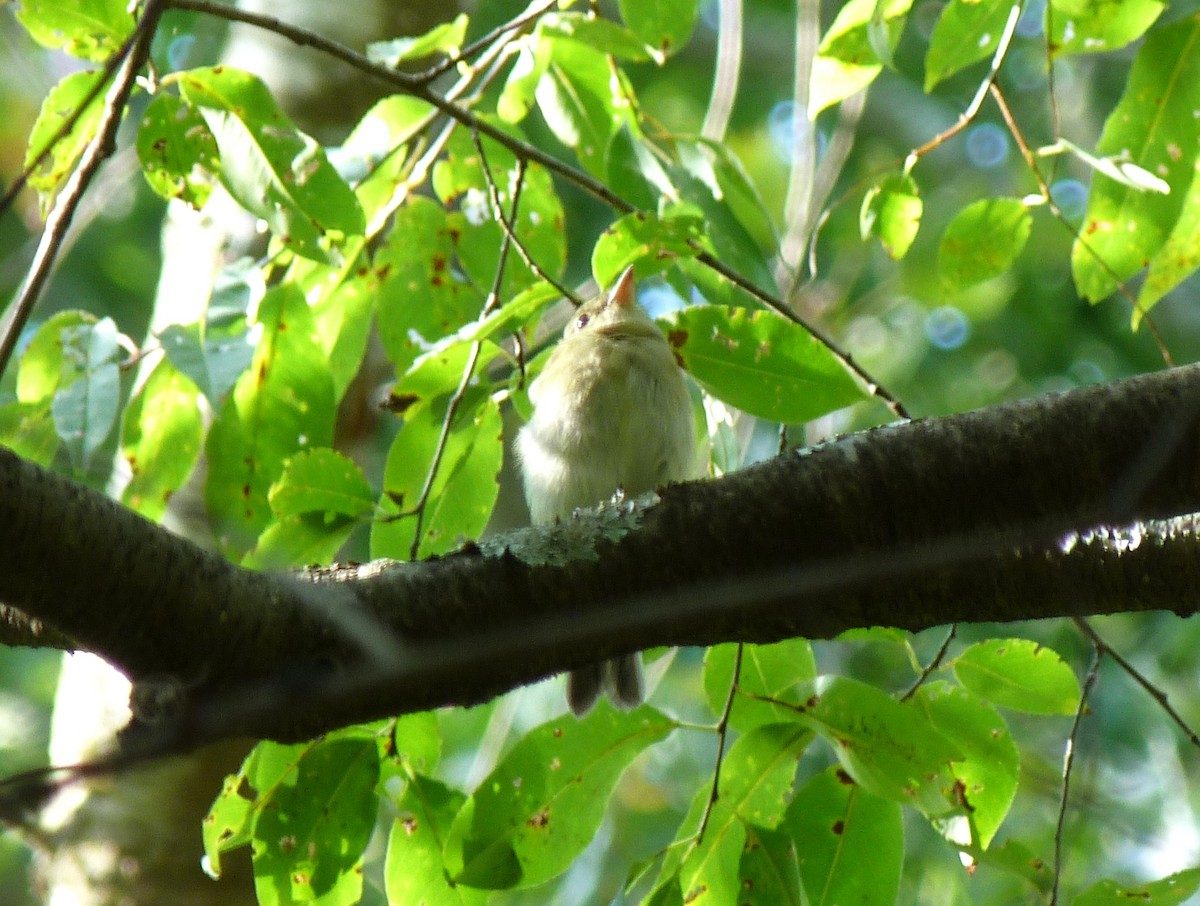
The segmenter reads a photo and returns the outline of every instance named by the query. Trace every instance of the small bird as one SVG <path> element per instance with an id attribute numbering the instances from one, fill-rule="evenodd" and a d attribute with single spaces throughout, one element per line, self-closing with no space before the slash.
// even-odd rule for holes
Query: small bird
<path id="1" fill-rule="evenodd" d="M 534 525 L 569 516 L 574 509 L 603 503 L 619 490 L 632 496 L 696 476 L 697 456 L 691 401 L 681 370 L 665 337 L 636 299 L 633 268 L 627 268 L 611 289 L 578 308 L 542 371 L 528 389 L 534 412 L 517 437 L 517 450 L 523 472 L 525 495 Z M 636 707 L 645 697 L 640 654 L 633 653 L 569 672 L 567 698 L 573 713 L 584 714 L 606 690 L 621 707 Z"/>

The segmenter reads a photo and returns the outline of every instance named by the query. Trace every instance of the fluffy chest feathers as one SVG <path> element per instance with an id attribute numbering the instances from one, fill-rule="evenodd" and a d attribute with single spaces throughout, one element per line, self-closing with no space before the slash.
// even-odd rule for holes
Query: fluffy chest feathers
<path id="1" fill-rule="evenodd" d="M 694 477 L 695 447 L 690 400 L 682 375 L 664 338 L 648 320 L 626 328 L 582 329 L 563 338 L 539 377 L 529 388 L 535 415 L 519 434 L 518 449 L 525 475 L 526 495 L 535 524 L 568 515 L 574 508 L 595 505 L 607 499 L 620 487 L 630 494 L 642 493 L 673 480 Z"/>

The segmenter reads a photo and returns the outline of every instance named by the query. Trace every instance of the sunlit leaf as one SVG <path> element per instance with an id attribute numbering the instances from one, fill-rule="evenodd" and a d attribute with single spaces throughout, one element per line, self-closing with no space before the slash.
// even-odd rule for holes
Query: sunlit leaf
<path id="1" fill-rule="evenodd" d="M 696 20 L 698 5 L 697 0 L 620 0 L 619 5 L 621 16 L 631 30 L 654 52 L 657 59 L 661 62 L 682 48 L 690 37 Z"/>
<path id="2" fill-rule="evenodd" d="M 803 844 L 798 847 L 799 868 L 811 903 L 846 903 L 891 904 L 896 902 L 904 856 L 904 836 L 901 807 L 898 803 L 871 793 L 852 780 L 840 767 L 834 766 L 815 776 L 796 793 L 781 829 Z"/>
<path id="3" fill-rule="evenodd" d="M 791 796 L 798 760 L 813 738 L 813 731 L 794 722 L 763 725 L 741 735 L 730 748 L 722 762 L 719 792 L 723 802 L 737 813 L 746 823 L 769 829 L 776 827 L 782 821 Z"/>
<path id="4" fill-rule="evenodd" d="M 757 699 L 758 697 L 775 699 L 791 704 L 799 704 L 799 684 L 814 678 L 817 674 L 811 644 L 805 639 L 794 639 L 766 645 L 744 644 L 738 692 L 730 716 L 730 725 L 744 733 L 759 725 L 797 720 L 796 710 Z M 734 643 L 711 646 L 704 656 L 704 686 L 710 707 L 716 715 L 722 713 L 732 679 L 737 647 Z"/>
<path id="5" fill-rule="evenodd" d="M 1072 250 L 1072 269 L 1079 294 L 1095 302 L 1115 291 L 1117 284 L 1139 272 L 1156 255 L 1176 227 L 1187 196 L 1185 188 L 1194 177 L 1199 124 L 1194 114 L 1200 103 L 1200 19 L 1191 17 L 1151 32 L 1139 49 L 1122 98 L 1108 119 L 1096 148 L 1097 157 L 1117 156 L 1164 181 L 1171 189 L 1169 195 L 1132 187 L 1110 179 L 1094 177 L 1081 233 Z"/>
<path id="6" fill-rule="evenodd" d="M 98 62 L 104 61 L 119 49 L 127 37 L 133 32 L 135 24 L 128 0 L 22 0 L 16 11 L 16 18 L 36 41 L 46 47 L 61 49 L 70 55 Z"/>
<path id="7" fill-rule="evenodd" d="M 1178 906 L 1191 899 L 1200 888 L 1200 869 L 1192 868 L 1161 879 L 1143 884 L 1125 885 L 1109 880 L 1098 882 L 1072 900 L 1073 906 L 1126 906 L 1131 903 L 1144 904 L 1148 906 Z"/>
<path id="8" fill-rule="evenodd" d="M 941 682 L 923 685 L 915 697 L 914 704 L 921 709 L 938 731 L 958 747 L 964 758 L 952 764 L 953 775 L 961 782 L 961 794 L 967 814 L 953 817 L 941 824 L 942 831 L 952 841 L 984 848 L 990 844 L 1013 802 L 1017 789 L 1020 759 L 1016 745 L 1004 720 L 992 706 L 976 697 L 966 689 Z M 968 818 L 972 833 L 962 833 Z"/>
<path id="9" fill-rule="evenodd" d="M 1106 52 L 1121 48 L 1143 35 L 1160 15 L 1166 5 L 1158 0 L 1051 0 L 1046 19 L 1050 27 L 1049 46 L 1056 55 Z"/>
<path id="10" fill-rule="evenodd" d="M 195 384 L 164 359 L 153 370 L 124 412 L 122 439 L 123 454 L 130 467 L 130 481 L 122 493 L 122 502 L 153 521 L 161 519 L 172 494 L 184 484 L 196 464 L 203 438 L 202 415 L 198 404 L 200 393 Z"/>
<path id="11" fill-rule="evenodd" d="M 219 149 L 221 180 L 229 192 L 247 210 L 264 220 L 281 242 L 298 254 L 334 264 L 342 258 L 338 246 L 346 237 L 361 235 L 365 228 L 364 213 L 352 191 L 329 163 L 320 145 L 296 128 L 278 106 L 265 84 L 255 76 L 229 66 L 186 71 L 176 76 L 183 97 L 200 108 Z"/>
<path id="12" fill-rule="evenodd" d="M 367 47 L 367 57 L 374 63 L 395 68 L 405 61 L 416 60 L 439 53 L 454 57 L 462 46 L 470 19 L 466 13 L 461 13 L 451 21 L 438 24 L 421 35 L 406 37 L 371 43 Z"/>
<path id="13" fill-rule="evenodd" d="M 877 688 L 847 677 L 833 675 L 820 677 L 810 683 L 800 711 L 803 719 L 830 744 L 842 765 L 857 783 L 873 793 L 912 805 L 931 815 L 943 814 L 951 810 L 955 780 L 950 772 L 951 763 L 963 757 L 959 747 L 941 734 L 913 705 L 900 703 Z"/>
<path id="14" fill-rule="evenodd" d="M 916 183 L 911 177 L 900 174 L 890 174 L 869 190 L 865 195 L 860 212 L 860 234 L 864 240 L 873 236 L 879 238 L 884 248 L 892 258 L 898 260 L 906 254 L 918 232 L 923 212 L 923 203 Z"/>
<path id="15" fill-rule="evenodd" d="M 406 409 L 404 423 L 390 449 L 384 471 L 384 494 L 379 505 L 384 516 L 372 526 L 371 555 L 410 559 L 415 538 L 419 541 L 417 552 L 420 557 L 456 549 L 465 540 L 478 538 L 490 517 L 498 492 L 498 475 L 503 459 L 502 426 L 498 404 L 493 397 L 475 388 L 462 399 L 439 460 L 435 461 L 447 414 L 448 396 L 440 397 L 431 404 Z M 424 501 L 421 496 L 435 466 L 437 470 Z"/>
<path id="16" fill-rule="evenodd" d="M 971 646 L 953 661 L 955 674 L 963 685 L 985 701 L 1014 710 L 1032 714 L 1057 715 L 1072 715 L 1078 707 L 1081 693 L 1078 681 L 1074 673 L 1059 654 L 1032 641 L 1024 639 L 990 639 Z"/>
<path id="17" fill-rule="evenodd" d="M 451 877 L 463 884 L 491 889 L 538 884 L 561 873 L 592 838 L 602 818 L 612 789 L 629 762 L 645 747 L 667 736 L 676 723 L 646 705 L 625 714 L 602 702 L 582 720 L 566 714 L 527 732 L 476 790 L 455 819 L 445 846 L 446 865 Z"/>
<path id="18" fill-rule="evenodd" d="M 882 70 L 884 61 L 872 46 L 869 28 L 873 17 L 881 18 L 886 27 L 892 49 L 899 40 L 912 0 L 886 0 L 877 15 L 877 0 L 851 0 L 842 7 L 822 40 L 813 64 L 808 114 L 813 119 L 824 109 L 866 88 Z"/>
<path id="19" fill-rule="evenodd" d="M 335 412 L 331 377 L 317 337 L 312 313 L 294 284 L 282 284 L 268 292 L 259 306 L 257 324 L 261 334 L 250 368 L 239 379 L 211 427 L 206 447 L 209 463 L 205 495 L 218 537 L 231 554 L 237 555 L 252 545 L 271 517 L 267 494 L 289 457 L 310 446 L 330 446 Z"/>
<path id="20" fill-rule="evenodd" d="M 801 423 L 865 398 L 864 393 L 837 359 L 804 329 L 771 312 L 727 308 L 720 306 L 695 306 L 672 314 L 667 338 L 679 354 L 687 371 L 710 393 L 733 406 L 760 417 L 785 423 Z"/>
<path id="21" fill-rule="evenodd" d="M 412 778 L 402 799 L 396 804 L 397 814 L 388 837 L 387 852 L 384 869 L 384 884 L 389 904 L 419 903 L 428 906 L 472 906 L 485 903 L 488 893 L 448 881 L 442 854 L 442 846 L 455 816 L 467 799 L 464 795 L 433 779 L 419 775 Z"/>
<path id="22" fill-rule="evenodd" d="M 995 53 L 1009 17 L 1015 11 L 1012 0 L 951 0 L 943 8 L 930 40 L 926 61 L 924 88 L 927 93 L 943 80 L 978 61 L 990 57 Z"/>
<path id="23" fill-rule="evenodd" d="M 162 93 L 157 95 L 144 112 L 137 138 L 137 150 L 145 178 L 155 192 L 166 199 L 179 198 L 197 209 L 203 207 L 209 196 L 220 169 L 219 156 L 216 141 L 199 110 L 174 95 Z"/>
<path id="24" fill-rule="evenodd" d="M 622 217 L 606 229 L 599 238 L 592 252 L 592 272 L 599 286 L 610 286 L 629 265 L 642 264 L 644 269 L 638 269 L 639 277 L 660 269 L 662 259 L 696 256 L 703 235 L 703 221 L 701 217 L 684 215 L 665 219 L 646 213 L 634 213 Z"/>
<path id="25" fill-rule="evenodd" d="M 47 94 L 31 132 L 25 160 L 26 166 L 30 166 L 29 184 L 39 192 L 43 214 L 48 211 L 55 197 L 97 131 L 103 110 L 104 93 L 102 89 L 85 103 L 87 97 L 102 79 L 104 73 L 97 71 L 79 71 L 67 75 Z M 64 135 L 57 135 L 67 122 L 83 106 L 83 112 Z M 34 161 L 45 151 L 50 152 L 35 168 Z"/>
<path id="26" fill-rule="evenodd" d="M 1133 315 L 1133 326 L 1137 326 L 1145 313 L 1164 296 L 1185 280 L 1200 267 L 1200 159 L 1196 164 L 1196 171 L 1187 190 L 1185 200 L 1177 221 L 1166 241 L 1156 254 L 1152 257 L 1146 279 L 1142 286 Z"/>
<path id="27" fill-rule="evenodd" d="M 1032 229 L 1032 219 L 1028 209 L 1020 200 L 1009 198 L 986 198 L 972 203 L 958 213 L 947 227 L 941 238 L 938 254 L 939 270 L 947 287 L 953 292 L 999 275 L 1008 270 L 1024 247 Z"/>

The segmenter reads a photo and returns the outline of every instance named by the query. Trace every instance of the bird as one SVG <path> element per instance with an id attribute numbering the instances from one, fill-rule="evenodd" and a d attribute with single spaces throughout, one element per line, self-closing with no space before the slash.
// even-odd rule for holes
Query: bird
<path id="1" fill-rule="evenodd" d="M 541 372 L 529 386 L 532 416 L 519 432 L 516 444 L 531 521 L 538 526 L 569 517 L 575 509 L 599 505 L 619 492 L 632 496 L 696 476 L 698 460 L 691 398 L 683 372 L 665 336 L 637 300 L 633 267 L 628 267 L 610 289 L 577 308 Z M 569 671 L 567 685 L 568 704 L 576 715 L 586 714 L 604 692 L 621 708 L 635 708 L 645 697 L 640 653 L 632 653 Z"/>

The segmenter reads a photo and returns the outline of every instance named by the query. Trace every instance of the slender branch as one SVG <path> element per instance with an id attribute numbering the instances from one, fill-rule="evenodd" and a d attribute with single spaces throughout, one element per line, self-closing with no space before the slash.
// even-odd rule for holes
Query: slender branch
<path id="1" fill-rule="evenodd" d="M 373 63 L 363 55 L 313 32 L 284 23 L 274 18 L 202 0 L 164 0 L 171 8 L 200 12 L 270 30 L 296 43 L 321 50 L 361 71 L 393 85 L 430 104 L 459 123 L 476 130 L 519 156 L 542 165 L 548 170 L 574 184 L 622 214 L 637 213 L 636 207 L 609 189 L 604 183 L 525 142 L 515 138 L 485 119 L 479 118 L 463 107 L 439 95 L 417 77 L 409 76 Z M 882 400 L 897 417 L 908 417 L 908 413 L 896 397 L 854 360 L 852 356 L 823 331 L 802 318 L 780 299 L 748 280 L 707 252 L 697 243 L 692 243 L 699 261 L 765 305 L 806 330 L 863 381 L 868 392 Z"/>
<path id="2" fill-rule="evenodd" d="M 722 763 L 726 745 L 730 716 L 739 686 L 745 644 L 739 643 L 736 648 L 734 665 L 730 685 L 724 706 L 716 727 L 718 741 L 713 780 L 707 805 L 693 842 L 693 846 L 698 846 L 702 841 L 711 817 L 713 809 L 719 798 L 719 783 Z"/>
<path id="3" fill-rule="evenodd" d="M 912 685 L 900 696 L 900 701 L 908 701 L 926 681 L 931 674 L 941 666 L 952 642 L 956 637 L 958 629 L 958 623 L 952 624 L 938 650 L 930 661 L 922 670 Z"/>
<path id="4" fill-rule="evenodd" d="M 449 401 L 439 437 L 418 502 L 411 510 L 398 516 L 389 516 L 389 521 L 406 516 L 416 516 L 413 540 L 410 549 L 410 560 L 416 560 L 419 552 L 425 509 L 444 455 L 455 416 L 464 399 L 476 369 L 483 347 L 483 341 L 475 341 L 471 345 L 469 354 L 458 386 Z M 479 317 L 485 317 L 500 305 L 500 291 L 511 245 L 511 233 L 505 232 L 501 245 L 493 283 Z M 512 196 L 512 217 L 516 216 L 524 183 L 525 163 L 519 159 L 517 175 Z"/>
<path id="5" fill-rule="evenodd" d="M 1074 619 L 1075 624 L 1092 642 L 1097 651 L 1102 655 L 1109 657 L 1154 700 L 1186 737 L 1194 748 L 1200 749 L 1200 737 L 1169 702 L 1168 696 L 1118 652 L 1107 644 L 1098 634 L 1087 619 L 1079 617 Z"/>
<path id="6" fill-rule="evenodd" d="M 138 74 L 149 55 L 151 41 L 164 8 L 164 0 L 147 0 L 133 38 L 109 89 L 95 135 L 83 152 L 75 170 L 67 180 L 48 218 L 31 266 L 0 327 L 0 374 L 5 370 L 21 332 L 48 281 L 78 205 L 104 161 L 112 152 L 118 127 Z"/>
<path id="7" fill-rule="evenodd" d="M 1071 235 L 1076 242 L 1088 253 L 1101 269 L 1116 285 L 1119 292 L 1146 324 L 1166 365 L 1171 368 L 1175 362 L 1153 318 L 1144 310 L 1127 285 L 1098 252 L 1094 250 L 1079 230 L 1073 226 L 1054 200 L 1049 186 L 1037 165 L 1037 156 L 1031 149 L 1025 139 L 1001 89 L 993 83 L 989 89 L 1005 123 L 1036 182 L 1041 196 L 1055 218 Z"/>
<path id="8" fill-rule="evenodd" d="M 452 56 L 448 56 L 445 60 L 416 75 L 417 80 L 429 83 L 464 60 L 471 58 L 483 48 L 489 46 L 492 42 L 510 32 L 519 30 L 551 10 L 558 4 L 558 0 L 545 0 L 541 4 L 533 3 L 522 13 L 507 22 L 496 27 Z"/>
<path id="9" fill-rule="evenodd" d="M 1054 836 L 1054 859 L 1053 880 L 1049 906 L 1057 906 L 1062 869 L 1062 847 L 1068 802 L 1075 755 L 1075 749 L 1083 716 L 1087 711 L 1087 703 L 1097 678 L 1101 655 L 1101 649 L 1097 646 L 1082 689 L 1080 699 L 1065 746 L 1059 807 Z"/>
<path id="10" fill-rule="evenodd" d="M 736 94 L 738 89 L 744 36 L 743 29 L 743 0 L 719 0 L 719 27 L 717 37 L 717 49 L 712 91 L 700 132 L 703 138 L 718 142 L 724 139 Z"/>

